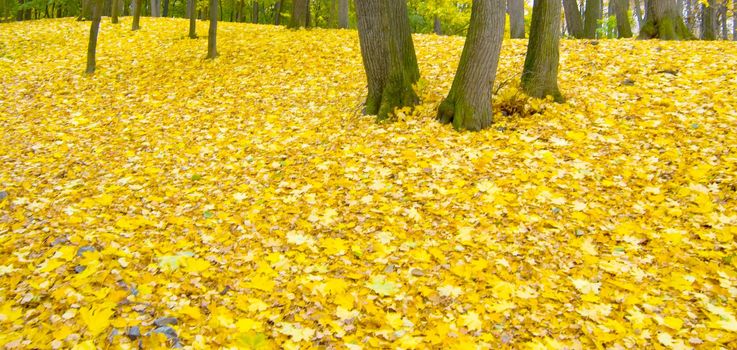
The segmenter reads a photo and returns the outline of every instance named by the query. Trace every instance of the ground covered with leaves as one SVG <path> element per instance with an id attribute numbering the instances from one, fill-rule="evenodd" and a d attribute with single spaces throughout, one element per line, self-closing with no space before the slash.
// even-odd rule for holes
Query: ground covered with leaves
<path id="1" fill-rule="evenodd" d="M 560 86 L 568 101 L 564 105 L 523 98 L 515 89 L 524 57 L 526 41 L 505 41 L 497 80 L 496 125 L 483 133 L 459 133 L 434 121 L 434 109 L 450 86 L 463 42 L 462 37 L 415 36 L 423 82 L 418 87 L 424 103 L 412 112 L 400 111 L 395 122 L 379 124 L 359 111 L 366 89 L 356 32 L 333 30 L 289 31 L 279 27 L 221 23 L 218 31 L 220 58 L 206 62 L 206 23 L 198 23 L 201 40 L 188 40 L 186 20 L 142 18 L 143 30 L 131 33 L 129 17 L 119 25 L 102 23 L 96 75 L 82 75 L 89 25 L 69 19 L 0 24 L 0 344 L 8 348 L 124 348 L 168 346 L 200 348 L 526 348 L 732 348 L 737 340 L 737 94 L 737 46 L 726 42 L 562 41 Z"/>

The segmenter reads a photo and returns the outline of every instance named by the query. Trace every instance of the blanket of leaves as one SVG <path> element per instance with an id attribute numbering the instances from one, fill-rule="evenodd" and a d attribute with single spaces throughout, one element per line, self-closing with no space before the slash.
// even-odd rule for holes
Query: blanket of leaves
<path id="1" fill-rule="evenodd" d="M 434 109 L 450 86 L 463 43 L 462 37 L 415 36 L 423 82 L 418 87 L 424 102 L 413 111 L 399 111 L 395 122 L 379 124 L 360 113 L 365 81 L 356 32 L 335 30 L 290 31 L 279 27 L 220 23 L 218 60 L 206 61 L 206 22 L 198 22 L 200 40 L 186 39 L 187 20 L 142 18 L 142 31 L 130 32 L 130 17 L 117 26 L 103 20 L 98 49 L 98 72 L 92 77 L 82 75 L 89 24 L 70 19 L 0 24 L 0 344 L 7 348 L 317 348 L 573 348 L 734 348 L 737 340 L 737 99 L 737 46 L 732 42 L 562 41 L 560 86 L 568 100 L 563 105 L 525 98 L 515 90 L 526 47 L 525 40 L 505 41 L 497 80 L 496 125 L 483 133 L 459 133 L 434 121 Z"/>

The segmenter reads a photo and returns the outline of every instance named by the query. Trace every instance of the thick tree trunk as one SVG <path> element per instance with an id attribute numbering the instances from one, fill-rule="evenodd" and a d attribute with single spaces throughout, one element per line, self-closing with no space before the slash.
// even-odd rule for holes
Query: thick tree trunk
<path id="1" fill-rule="evenodd" d="M 293 0 L 291 17 L 290 22 L 288 26 L 290 28 L 296 29 L 301 27 L 306 28 L 309 26 L 309 0 Z"/>
<path id="2" fill-rule="evenodd" d="M 169 6 L 170 1 L 168 0 L 163 0 L 162 7 L 162 13 L 163 17 L 168 17 L 169 13 Z"/>
<path id="3" fill-rule="evenodd" d="M 88 47 L 87 54 L 87 59 L 86 74 L 91 74 L 95 72 L 96 66 L 96 50 L 101 19 L 101 15 L 103 10 L 104 3 L 103 0 L 94 0 L 92 3 L 92 19 L 90 31 Z"/>
<path id="4" fill-rule="evenodd" d="M 689 31 L 684 22 L 682 17 L 677 13 L 675 0 L 645 0 L 646 6 L 645 22 L 642 27 L 638 38 L 645 39 L 658 38 L 662 40 L 688 40 L 694 37 Z"/>
<path id="5" fill-rule="evenodd" d="M 343 29 L 348 28 L 349 7 L 349 3 L 348 0 L 338 0 L 338 27 Z"/>
<path id="6" fill-rule="evenodd" d="M 141 29 L 140 28 L 140 19 L 142 4 L 142 0 L 133 0 L 133 16 L 132 29 L 133 31 Z"/>
<path id="7" fill-rule="evenodd" d="M 150 0 L 150 9 L 151 17 L 160 17 L 160 11 L 161 5 L 160 0 Z"/>
<path id="8" fill-rule="evenodd" d="M 596 38 L 596 31 L 598 27 L 598 22 L 601 18 L 602 14 L 602 8 L 600 0 L 586 0 L 586 5 L 584 23 L 584 37 L 587 38 L 592 39 Z"/>
<path id="9" fill-rule="evenodd" d="M 563 6 L 565 11 L 565 15 L 566 23 L 569 35 L 575 38 L 584 38 L 584 29 L 583 20 L 578 5 L 577 0 L 563 0 Z"/>
<path id="10" fill-rule="evenodd" d="M 259 6 L 258 1 L 252 1 L 252 13 L 251 20 L 252 18 L 252 23 L 258 24 L 259 22 L 259 16 L 258 18 L 259 12 Z"/>
<path id="11" fill-rule="evenodd" d="M 283 0 L 277 0 L 275 4 L 274 13 L 274 24 L 276 25 L 280 25 L 281 19 L 281 12 Z"/>
<path id="12" fill-rule="evenodd" d="M 716 31 L 717 27 L 716 22 L 716 10 L 717 6 L 715 0 L 708 0 L 708 6 L 702 4 L 702 12 L 701 25 L 702 23 L 701 38 L 703 40 L 716 40 Z"/>
<path id="13" fill-rule="evenodd" d="M 407 7 L 405 0 L 356 0 L 355 4 L 358 21 L 359 37 L 363 61 L 367 76 L 368 84 L 368 94 L 365 105 L 365 114 L 376 115 L 379 120 L 388 118 L 396 107 L 413 106 L 418 102 L 418 98 L 413 89 L 413 84 L 419 80 L 419 71 L 410 29 Z"/>
<path id="14" fill-rule="evenodd" d="M 555 0 L 534 0 L 530 39 L 528 43 L 528 48 L 521 80 L 523 90 L 532 97 L 541 98 L 552 96 L 556 102 L 561 102 L 563 98 L 558 88 L 557 79 L 559 60 L 559 40 L 560 2 Z"/>
<path id="15" fill-rule="evenodd" d="M 477 131 L 489 127 L 493 121 L 491 101 L 491 92 L 495 77 L 498 64 L 503 36 L 505 19 L 504 12 L 505 0 L 473 0 L 471 17 L 468 32 L 457 71 L 450 91 L 448 95 L 439 106 L 437 118 L 441 123 L 451 123 L 456 130 L 464 130 Z M 556 34 L 558 29 L 556 25 Z"/>
<path id="16" fill-rule="evenodd" d="M 210 16 L 209 20 L 210 20 L 208 36 L 208 52 L 206 58 L 209 59 L 213 59 L 217 57 L 218 53 L 216 47 L 217 26 L 218 16 L 218 0 L 210 0 L 209 6 Z"/>
<path id="17" fill-rule="evenodd" d="M 643 18 L 641 5 L 640 0 L 634 0 L 634 13 L 637 20 L 638 28 L 642 29 L 644 22 Z"/>
<path id="18" fill-rule="evenodd" d="M 187 0 L 187 7 L 189 14 L 189 32 L 188 36 L 193 39 L 197 38 L 196 29 L 196 16 L 195 1 L 197 0 Z"/>
<path id="19" fill-rule="evenodd" d="M 510 38 L 525 38 L 524 11 L 524 0 L 507 0 L 507 11 L 509 15 L 510 27 Z"/>
<path id="20" fill-rule="evenodd" d="M 628 38 L 632 37 L 632 31 L 630 25 L 628 12 L 629 6 L 629 0 L 610 0 L 613 5 L 614 15 L 616 16 L 617 24 L 618 38 Z"/>
<path id="21" fill-rule="evenodd" d="M 112 0 L 111 11 L 111 23 L 115 24 L 119 23 L 118 15 L 119 11 L 120 3 L 121 0 Z"/>

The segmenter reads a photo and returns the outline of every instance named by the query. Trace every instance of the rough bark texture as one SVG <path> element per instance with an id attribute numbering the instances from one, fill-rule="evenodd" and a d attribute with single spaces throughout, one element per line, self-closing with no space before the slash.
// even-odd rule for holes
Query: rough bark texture
<path id="1" fill-rule="evenodd" d="M 528 43 L 528 48 L 521 80 L 523 90 L 530 96 L 541 98 L 552 96 L 556 102 L 561 102 L 563 98 L 558 88 L 557 79 L 559 60 L 559 33 L 558 28 L 560 24 L 560 3 L 556 0 L 534 0 L 530 39 Z"/>
<path id="2" fill-rule="evenodd" d="M 524 0 L 507 0 L 507 11 L 509 15 L 510 21 L 510 38 L 525 38 L 524 11 Z"/>
<path id="3" fill-rule="evenodd" d="M 675 0 L 645 0 L 646 6 L 645 22 L 640 30 L 639 39 L 645 39 L 658 38 L 662 40 L 687 40 L 694 38 L 686 26 L 681 15 L 676 10 L 676 4 Z"/>
<path id="4" fill-rule="evenodd" d="M 585 16 L 584 21 L 584 37 L 587 38 L 592 39 L 596 38 L 596 29 L 599 27 L 598 22 L 601 18 L 602 14 L 602 8 L 600 0 L 586 0 Z"/>
<path id="5" fill-rule="evenodd" d="M 292 8 L 291 17 L 288 27 L 296 29 L 301 27 L 306 28 L 308 27 L 309 19 L 309 0 L 293 0 Z"/>
<path id="6" fill-rule="evenodd" d="M 584 28 L 583 21 L 577 0 L 563 0 L 563 6 L 565 11 L 565 15 L 566 23 L 569 35 L 575 38 L 584 38 Z"/>
<path id="7" fill-rule="evenodd" d="M 197 38 L 196 29 L 196 17 L 195 4 L 195 0 L 187 0 L 187 7 L 189 15 L 189 31 L 188 36 L 193 39 Z"/>
<path id="8" fill-rule="evenodd" d="M 161 7 L 161 3 L 160 0 L 150 0 L 150 9 L 151 17 L 160 17 L 161 12 L 160 11 Z"/>
<path id="9" fill-rule="evenodd" d="M 610 0 L 612 5 L 615 17 L 616 15 L 618 38 L 628 38 L 632 37 L 632 32 L 629 20 L 628 10 L 629 8 L 629 0 Z"/>
<path id="10" fill-rule="evenodd" d="M 140 28 L 140 19 L 142 4 L 142 0 L 133 0 L 133 7 L 134 5 L 133 14 L 132 30 L 139 30 Z"/>
<path id="11" fill-rule="evenodd" d="M 111 23 L 115 24 L 119 23 L 118 12 L 119 14 L 120 1 L 122 0 L 112 0 L 111 17 Z"/>
<path id="12" fill-rule="evenodd" d="M 343 29 L 348 28 L 349 7 L 349 3 L 348 0 L 339 0 L 338 3 L 338 27 Z"/>
<path id="13" fill-rule="evenodd" d="M 103 0 L 94 0 L 92 3 L 92 18 L 89 39 L 87 54 L 87 60 L 86 73 L 91 74 L 95 72 L 96 66 L 96 49 L 101 19 L 101 15 L 103 10 Z"/>
<path id="14" fill-rule="evenodd" d="M 716 33 L 717 29 L 716 20 L 716 0 L 708 0 L 709 6 L 702 5 L 702 9 L 701 24 L 702 24 L 701 37 L 702 40 L 716 40 Z"/>
<path id="15" fill-rule="evenodd" d="M 462 130 L 478 131 L 489 127 L 493 121 L 491 101 L 491 91 L 494 81 L 498 64 L 503 36 L 505 19 L 504 12 L 505 0 L 473 0 L 472 5 L 472 10 L 469 28 L 458 68 L 450 91 L 439 107 L 437 118 L 441 123 L 452 123 L 455 129 Z"/>
<path id="16" fill-rule="evenodd" d="M 405 0 L 355 0 L 359 32 L 359 40 L 368 82 L 368 94 L 365 106 L 365 114 L 376 115 L 379 120 L 388 118 L 396 107 L 413 106 L 418 102 L 418 98 L 413 89 L 413 84 L 419 80 L 419 71 L 411 35 L 407 8 Z"/>
<path id="17" fill-rule="evenodd" d="M 210 14 L 209 18 L 210 24 L 209 23 L 208 42 L 208 52 L 206 58 L 211 59 L 217 58 L 218 54 L 216 46 L 217 40 L 216 41 L 217 32 L 218 10 L 218 0 L 210 0 L 209 6 Z"/>
<path id="18" fill-rule="evenodd" d="M 274 24 L 276 25 L 280 25 L 281 19 L 281 11 L 283 0 L 279 0 L 275 3 L 274 14 Z"/>
<path id="19" fill-rule="evenodd" d="M 638 28 L 640 28 L 641 29 L 644 24 L 643 16 L 642 13 L 642 9 L 641 5 L 640 0 L 634 0 L 634 13 L 637 20 Z"/>

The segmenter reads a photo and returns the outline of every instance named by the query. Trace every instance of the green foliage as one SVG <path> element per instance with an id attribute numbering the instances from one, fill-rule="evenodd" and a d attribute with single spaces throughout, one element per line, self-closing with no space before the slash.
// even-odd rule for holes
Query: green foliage
<path id="1" fill-rule="evenodd" d="M 615 16 L 610 16 L 603 19 L 597 21 L 598 27 L 596 33 L 598 38 L 617 38 L 617 22 Z"/>
<path id="2" fill-rule="evenodd" d="M 458 0 L 454 1 L 450 0 L 411 0 L 407 2 L 410 20 L 410 24 L 413 32 L 426 33 L 432 33 L 434 29 L 434 20 L 436 16 L 440 20 L 442 28 L 442 33 L 450 35 L 464 35 L 467 29 L 470 18 L 471 8 L 471 0 Z"/>

